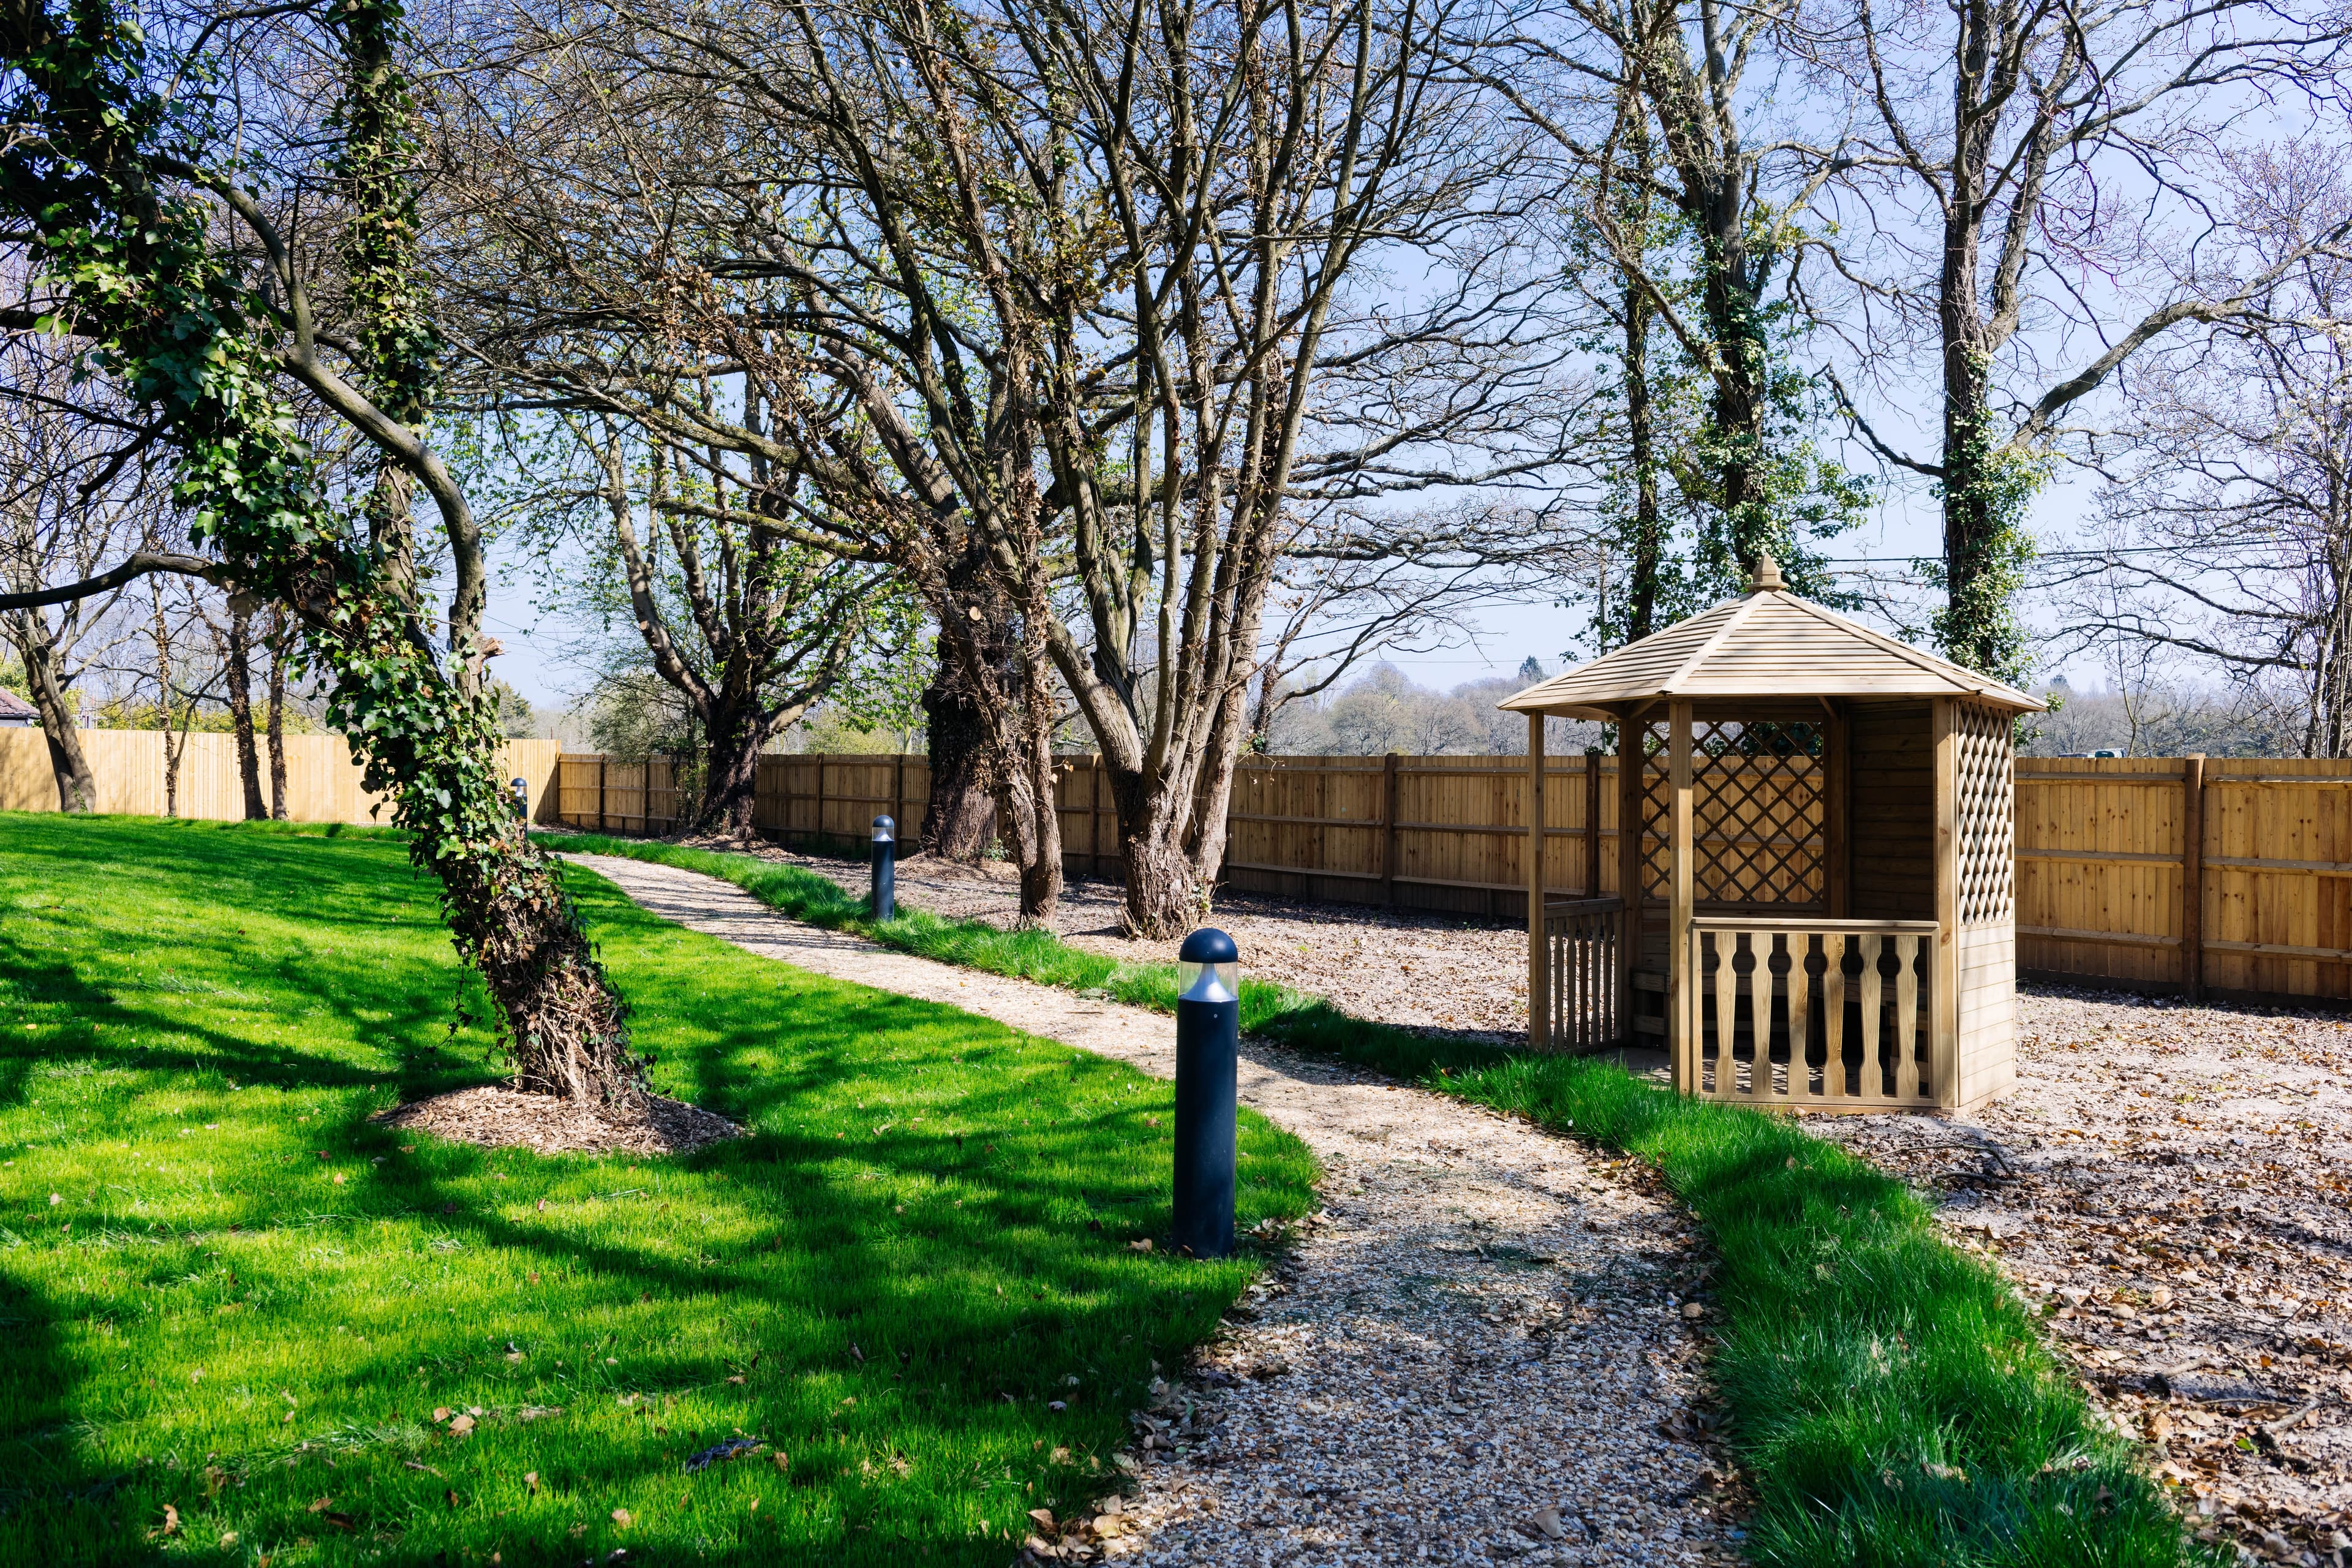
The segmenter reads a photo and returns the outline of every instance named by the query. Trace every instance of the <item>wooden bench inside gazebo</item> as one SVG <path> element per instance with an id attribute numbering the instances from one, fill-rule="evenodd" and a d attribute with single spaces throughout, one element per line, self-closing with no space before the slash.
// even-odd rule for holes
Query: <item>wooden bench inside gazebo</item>
<path id="1" fill-rule="evenodd" d="M 1783 1108 L 1961 1110 L 2002 1094 L 2014 1081 L 2013 718 L 2041 700 L 1886 637 L 1790 593 L 1768 556 L 1743 595 L 1521 691 L 1500 705 L 1528 717 L 1529 1042 L 1539 1049 L 1664 1045 L 1682 1093 Z M 1618 897 L 1547 902 L 1542 889 L 1544 719 L 1554 715 L 1613 723 L 1618 734 Z"/>

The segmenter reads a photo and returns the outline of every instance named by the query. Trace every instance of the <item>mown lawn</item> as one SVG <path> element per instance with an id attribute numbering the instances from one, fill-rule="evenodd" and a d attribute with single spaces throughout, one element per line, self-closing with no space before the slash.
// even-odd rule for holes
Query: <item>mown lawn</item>
<path id="1" fill-rule="evenodd" d="M 1129 1245 L 1165 1231 L 1171 1095 L 1166 1084 L 967 1015 L 808 975 L 656 921 L 583 872 L 572 879 L 664 1089 L 744 1121 L 751 1135 L 687 1156 L 655 1161 L 482 1151 L 373 1129 L 366 1118 L 394 1103 L 496 1077 L 483 1011 L 395 837 L 207 824 L 0 815 L 0 1563 L 404 1563 L 758 1562 L 1003 1563 L 1031 1507 L 1063 1508 L 1111 1489 L 1110 1455 L 1152 1374 L 1209 1332 L 1252 1267 L 1179 1262 Z M 1241 1223 L 1307 1208 L 1315 1172 L 1304 1146 L 1244 1112 Z M 767 1446 L 690 1473 L 692 1457 L 740 1435 Z"/>

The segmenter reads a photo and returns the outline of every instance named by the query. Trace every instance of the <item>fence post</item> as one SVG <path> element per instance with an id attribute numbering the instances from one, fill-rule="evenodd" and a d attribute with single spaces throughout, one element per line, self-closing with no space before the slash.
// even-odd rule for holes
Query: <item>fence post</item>
<path id="1" fill-rule="evenodd" d="M 2202 798 L 2205 755 L 2194 752 L 2183 759 L 2182 856 L 2183 859 L 2180 961 L 2182 993 L 2189 1002 L 2202 999 Z"/>
<path id="2" fill-rule="evenodd" d="M 908 819 L 904 809 L 905 795 L 906 754 L 902 752 L 895 756 L 893 780 L 893 795 L 890 813 L 897 822 L 902 824 Z"/>
<path id="3" fill-rule="evenodd" d="M 608 790 L 607 771 L 610 758 L 601 752 L 598 757 L 598 825 L 600 832 L 608 830 L 607 814 L 608 805 Z"/>
<path id="4" fill-rule="evenodd" d="M 1397 818 L 1399 793 L 1399 755 L 1392 751 L 1385 753 L 1383 769 L 1382 841 L 1381 874 L 1383 904 L 1394 908 L 1398 849 Z"/>
<path id="5" fill-rule="evenodd" d="M 825 799 L 825 753 L 818 753 L 815 797 L 814 842 L 821 851 L 825 830 L 824 820 Z"/>
<path id="6" fill-rule="evenodd" d="M 1582 896 L 1589 899 L 1601 897 L 1601 864 L 1600 821 L 1601 805 L 1601 749 L 1596 746 L 1587 748 L 1584 753 L 1585 773 L 1584 783 L 1584 839 L 1585 859 Z"/>

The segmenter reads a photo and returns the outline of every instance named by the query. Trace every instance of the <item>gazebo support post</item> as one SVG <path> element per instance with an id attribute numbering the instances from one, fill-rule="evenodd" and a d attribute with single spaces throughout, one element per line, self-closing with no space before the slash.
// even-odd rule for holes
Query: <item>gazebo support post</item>
<path id="1" fill-rule="evenodd" d="M 1938 927 L 1931 966 L 1933 1034 L 1930 1058 L 1937 1103 L 1945 1110 L 1958 1106 L 1959 844 L 1957 794 L 1959 745 L 1957 731 L 1957 701 L 1940 696 L 1932 702 L 1932 742 L 1934 794 L 1935 910 Z"/>
<path id="2" fill-rule="evenodd" d="M 1693 812 L 1693 702 L 1678 699 L 1670 704 L 1670 872 L 1668 925 L 1668 1044 L 1675 1089 L 1687 1094 L 1698 1089 L 1696 1058 L 1699 978 L 1693 971 L 1689 924 L 1693 911 L 1694 877 Z"/>
<path id="3" fill-rule="evenodd" d="M 1545 926 L 1544 860 L 1546 830 L 1544 789 L 1546 715 L 1531 711 L 1528 716 L 1527 842 L 1528 959 L 1528 1042 L 1531 1049 L 1549 1049 L 1550 1010 L 1548 990 L 1549 967 Z"/>
<path id="4" fill-rule="evenodd" d="M 1634 975 L 1641 958 L 1646 889 L 1643 864 L 1645 742 L 1646 727 L 1628 712 L 1618 723 L 1618 887 L 1623 908 L 1618 977 L 1621 1047 L 1633 1047 L 1636 1043 Z"/>
<path id="5" fill-rule="evenodd" d="M 1824 905 L 1830 919 L 1848 918 L 1852 882 L 1850 826 L 1852 807 L 1849 727 L 1844 710 L 1824 700 L 1829 717 L 1823 733 L 1824 785 L 1823 821 L 1825 844 Z"/>

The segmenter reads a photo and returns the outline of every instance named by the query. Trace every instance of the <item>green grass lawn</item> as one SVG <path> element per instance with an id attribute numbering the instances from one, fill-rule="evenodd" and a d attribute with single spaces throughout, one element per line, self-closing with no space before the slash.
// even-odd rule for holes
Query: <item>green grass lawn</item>
<path id="1" fill-rule="evenodd" d="M 1209 1333 L 1252 1266 L 1181 1262 L 1130 1248 L 1168 1223 L 1170 1086 L 954 1010 L 811 976 L 655 920 L 584 872 L 571 879 L 665 1090 L 745 1121 L 751 1135 L 687 1156 L 650 1161 L 484 1151 L 372 1128 L 366 1118 L 397 1102 L 495 1078 L 480 994 L 460 970 L 400 842 L 387 833 L 0 815 L 0 1563 L 577 1563 L 626 1547 L 626 1562 L 1004 1563 L 1030 1507 L 1065 1508 L 1110 1489 L 1110 1456 L 1153 1373 Z M 1244 1112 L 1241 1224 L 1305 1210 L 1316 1172 L 1304 1146 Z M 767 1447 L 689 1473 L 690 1457 L 741 1435 Z"/>

